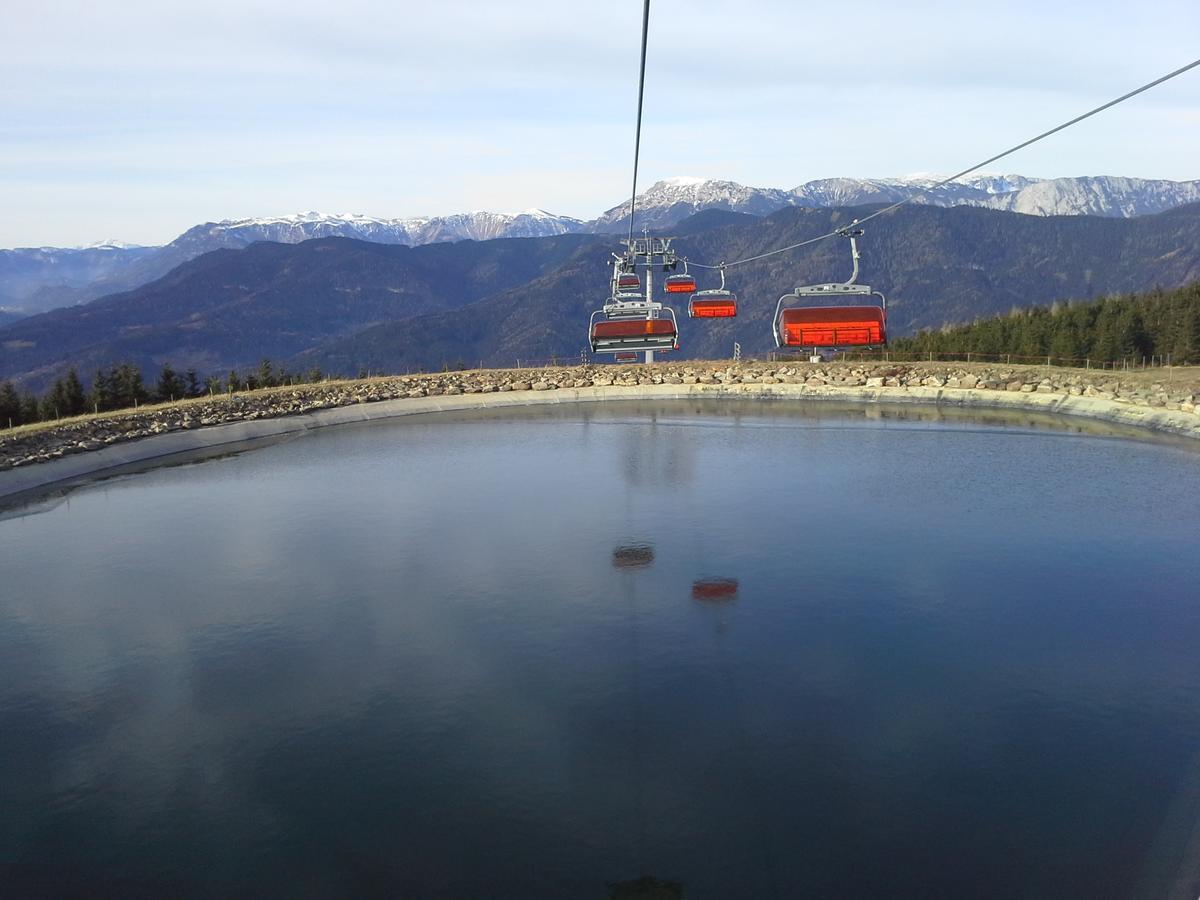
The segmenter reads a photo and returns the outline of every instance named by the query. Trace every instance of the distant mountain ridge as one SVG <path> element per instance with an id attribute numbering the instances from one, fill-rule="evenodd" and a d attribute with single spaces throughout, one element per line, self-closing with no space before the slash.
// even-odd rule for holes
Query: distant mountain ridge
<path id="1" fill-rule="evenodd" d="M 39 389 L 74 365 L 85 379 L 98 368 L 131 361 L 150 374 L 164 363 L 210 375 L 255 365 L 265 356 L 294 370 L 318 366 L 327 372 L 397 371 L 459 363 L 512 365 L 515 359 L 577 356 L 585 346 L 588 316 L 607 297 L 611 235 L 566 234 L 549 237 L 400 246 L 331 237 L 294 244 L 257 242 L 242 250 L 224 249 L 206 254 L 135 290 L 0 326 L 0 381 L 12 378 L 28 389 Z M 1090 216 L 1036 217 L 989 209 L 911 204 L 870 224 L 863 244 L 862 280 L 888 295 L 891 332 L 896 336 L 1030 305 L 1190 283 L 1200 278 L 1200 202 L 1156 215 L 1125 219 Z M 826 240 L 729 272 L 742 307 L 734 320 L 691 321 L 678 301 L 683 355 L 713 358 L 727 355 L 736 340 L 749 355 L 770 349 L 770 320 L 777 298 L 797 284 L 839 280 L 849 275 L 850 261 L 845 241 Z M 782 209 L 764 218 L 710 208 L 679 224 L 675 247 L 694 260 L 740 259 L 806 241 L 881 207 Z M 700 287 L 716 286 L 713 272 L 697 271 Z"/>
<path id="2" fill-rule="evenodd" d="M 65 367 L 74 366 L 85 376 L 116 361 L 132 362 L 148 372 L 164 359 L 179 367 L 212 374 L 265 356 L 279 361 L 325 341 L 377 323 L 456 308 L 499 290 L 513 289 L 558 268 L 589 247 L 601 259 L 603 238 L 589 235 L 561 235 L 542 238 L 430 244 L 414 248 L 341 238 L 321 238 L 296 244 L 257 242 L 243 249 L 219 249 L 183 263 L 163 277 L 131 291 L 112 295 L 91 303 L 57 309 L 0 326 L 0 371 L 37 386 Z"/>
<path id="3" fill-rule="evenodd" d="M 1034 217 L 987 209 L 913 204 L 869 225 L 864 241 L 861 280 L 888 295 L 890 332 L 896 336 L 1040 304 L 1193 283 L 1200 279 L 1200 206 L 1200 202 L 1155 215 L 1126 219 L 1106 217 Z M 309 350 L 288 362 L 294 367 L 318 366 L 328 372 L 401 371 L 459 363 L 512 365 L 514 360 L 572 356 L 586 346 L 587 315 L 601 303 L 607 273 L 604 257 L 581 256 L 517 289 L 498 293 L 461 308 L 375 325 Z M 747 356 L 772 350 L 771 321 L 778 297 L 796 285 L 842 279 L 849 275 L 850 261 L 844 241 L 825 241 L 729 272 L 731 286 L 739 295 L 739 316 L 724 320 L 688 320 L 685 302 L 677 304 L 683 357 L 725 358 L 736 341 Z M 678 250 L 696 259 L 743 258 L 824 234 L 879 207 L 841 209 L 787 208 L 762 219 L 727 224 L 692 233 L 676 240 Z M 700 287 L 715 286 L 711 273 L 700 273 Z"/>
<path id="4" fill-rule="evenodd" d="M 346 237 L 379 243 L 415 246 L 442 241 L 479 240 L 514 237 L 539 237 L 584 231 L 586 223 L 574 218 L 559 216 L 536 208 L 514 215 L 478 211 L 442 217 L 377 218 L 361 215 L 328 215 L 312 212 L 289 216 L 232 220 L 195 226 L 171 243 L 179 247 L 202 247 L 204 253 L 217 247 L 242 247 L 261 240 L 283 243 L 298 243 L 304 240 L 323 237 Z"/>
<path id="5" fill-rule="evenodd" d="M 418 246 L 438 242 L 548 236 L 573 233 L 619 233 L 628 227 L 629 200 L 588 221 L 534 209 L 513 215 L 481 211 L 441 217 L 380 218 L 361 215 L 329 215 L 313 212 L 287 216 L 247 218 L 199 224 L 162 247 L 128 246 L 112 240 L 86 248 L 23 248 L 0 251 L 0 311 L 9 317 L 28 315 L 130 289 L 159 278 L 179 264 L 215 249 L 245 247 L 257 241 L 292 243 L 323 237 L 344 237 L 380 243 Z M 1020 175 L 972 175 L 933 189 L 940 176 L 924 174 L 890 179 L 829 178 L 807 182 L 789 190 L 751 187 L 726 180 L 681 177 L 659 180 L 637 196 L 636 225 L 662 232 L 701 211 L 712 209 L 763 217 L 786 207 L 829 208 L 896 202 L 912 197 L 921 204 L 940 206 L 975 206 L 1040 216 L 1071 215 L 1126 217 L 1151 214 L 1200 200 L 1200 180 L 1180 182 L 1107 176 L 1041 179 Z"/>

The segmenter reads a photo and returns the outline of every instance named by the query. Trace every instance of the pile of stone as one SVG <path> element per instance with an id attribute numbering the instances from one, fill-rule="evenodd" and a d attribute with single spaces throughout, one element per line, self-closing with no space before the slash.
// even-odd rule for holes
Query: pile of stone
<path id="1" fill-rule="evenodd" d="M 156 434 L 234 422 L 301 414 L 336 407 L 398 399 L 521 391 L 548 391 L 594 387 L 701 384 L 722 386 L 787 384 L 872 388 L 901 393 L 910 388 L 997 391 L 1081 396 L 1196 414 L 1200 384 L 1200 369 L 1185 369 L 1116 374 L 1112 372 L 1011 365 L 936 363 L 837 363 L 815 364 L 750 361 L 729 363 L 692 361 L 648 366 L 584 365 L 513 370 L 481 370 L 400 376 L 296 386 L 190 400 L 174 404 L 73 419 L 54 424 L 0 431 L 0 470 L 46 461 Z"/>

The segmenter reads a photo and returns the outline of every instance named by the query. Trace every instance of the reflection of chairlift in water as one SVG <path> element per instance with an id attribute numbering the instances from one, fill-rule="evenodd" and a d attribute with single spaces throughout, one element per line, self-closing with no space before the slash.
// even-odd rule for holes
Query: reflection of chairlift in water
<path id="1" fill-rule="evenodd" d="M 644 876 L 634 880 L 611 883 L 607 885 L 609 892 L 609 900 L 681 900 L 684 896 L 682 882 L 662 880 L 649 876 Z"/>
<path id="2" fill-rule="evenodd" d="M 699 291 L 693 294 L 689 301 L 689 316 L 693 318 L 728 318 L 737 316 L 737 299 L 736 294 L 726 288 L 724 264 L 719 267 L 721 283 L 719 288 Z"/>
<path id="3" fill-rule="evenodd" d="M 640 679 L 637 673 L 640 667 L 638 646 L 635 583 L 640 579 L 637 571 L 629 571 L 620 578 L 625 584 L 629 615 L 631 661 L 634 698 L 632 706 L 633 727 L 628 732 L 635 743 L 633 750 L 636 768 L 633 776 L 635 817 L 639 846 L 645 842 L 645 827 L 641 761 L 642 748 L 637 744 L 642 740 L 641 717 L 641 703 L 637 695 Z M 683 882 L 659 879 L 646 874 L 638 878 L 607 883 L 609 900 L 684 900 Z M 611 554 L 613 567 L 625 570 L 635 570 L 647 568 L 654 563 L 654 549 L 651 543 L 630 543 L 616 546 Z"/>
<path id="4" fill-rule="evenodd" d="M 646 543 L 637 543 L 633 544 L 621 545 L 613 549 L 612 560 L 613 566 L 619 568 L 641 568 L 651 565 L 654 560 L 654 552 L 653 545 Z"/>
<path id="5" fill-rule="evenodd" d="M 856 229 L 852 226 L 837 233 L 849 239 L 853 264 L 852 274 L 846 282 L 799 286 L 779 299 L 773 322 L 773 328 L 776 346 L 782 348 L 810 348 L 815 354 L 819 348 L 837 348 L 850 347 L 867 348 L 887 346 L 886 297 L 868 285 L 857 284 L 860 257 L 856 239 L 863 234 L 862 229 Z M 828 301 L 835 298 L 866 299 L 876 298 L 879 304 L 829 305 Z"/>
<path id="6" fill-rule="evenodd" d="M 737 598 L 739 586 L 738 580 L 734 578 L 706 578 L 692 582 L 692 599 L 703 602 L 723 602 L 733 600 Z"/>

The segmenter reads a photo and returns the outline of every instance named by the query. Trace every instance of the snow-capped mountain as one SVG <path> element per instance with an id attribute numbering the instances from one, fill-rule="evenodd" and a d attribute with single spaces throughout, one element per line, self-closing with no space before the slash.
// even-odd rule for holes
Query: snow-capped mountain
<path id="1" fill-rule="evenodd" d="M 293 243 L 320 237 L 345 237 L 381 243 L 415 245 L 437 242 L 469 239 L 478 240 L 512 237 L 540 237 L 580 231 L 585 227 L 582 221 L 535 208 L 515 215 L 479 211 L 442 217 L 379 218 L 360 215 L 327 215 L 311 212 L 288 216 L 229 220 L 195 226 L 167 245 L 182 249 L 202 247 L 201 253 L 220 247 L 240 247 L 258 241 Z"/>
<path id="2" fill-rule="evenodd" d="M 945 176 L 921 173 L 902 177 L 878 179 L 832 178 L 809 181 L 789 190 L 750 187 L 729 181 L 697 178 L 673 178 L 659 181 L 638 195 L 635 212 L 637 228 L 663 229 L 704 209 L 716 208 L 763 216 L 788 206 L 829 207 L 893 203 L 912 198 L 913 202 L 943 206 L 971 205 L 1037 215 L 1090 215 L 1124 217 L 1160 212 L 1185 203 L 1200 201 L 1200 181 L 1179 182 L 1103 176 L 1047 180 L 1014 174 L 986 174 L 969 176 L 939 185 Z M 586 225 L 589 231 L 618 231 L 628 224 L 629 202 L 625 201 Z"/>
<path id="3" fill-rule="evenodd" d="M 28 248 L 0 251 L 0 310 L 25 316 L 135 287 L 161 276 L 179 264 L 216 248 L 241 248 L 257 241 L 295 243 L 313 238 L 337 236 L 383 243 L 415 246 L 434 242 L 509 237 L 536 237 L 578 232 L 615 233 L 627 228 L 630 204 L 627 200 L 589 222 L 536 209 L 514 214 L 475 212 L 439 217 L 380 218 L 361 215 L 327 215 L 315 212 L 286 216 L 224 220 L 197 225 L 163 247 L 142 247 L 109 240 L 84 248 Z M 970 205 L 1034 215 L 1084 215 L 1126 217 L 1156 213 L 1182 204 L 1200 201 L 1200 181 L 1181 182 L 1105 176 L 1047 179 L 1010 174 L 976 174 L 936 187 L 942 176 L 923 173 L 880 179 L 829 178 L 809 181 L 790 190 L 752 187 L 725 180 L 685 177 L 659 180 L 637 196 L 636 227 L 662 231 L 703 210 L 718 209 L 763 216 L 788 206 L 825 207 L 893 203 L 906 199 L 939 206 Z"/>
<path id="4" fill-rule="evenodd" d="M 916 202 L 943 206 L 960 205 L 1001 206 L 998 198 L 1008 197 L 1033 185 L 1047 183 L 1043 180 L 1020 175 L 985 174 L 969 176 L 940 185 L 946 176 L 928 173 L 920 173 L 897 178 L 879 179 L 834 178 L 811 181 L 794 188 L 791 193 L 797 198 L 798 205 L 820 207 L 863 205 L 875 203 L 892 203 L 911 198 Z M 1072 182 L 1080 179 L 1065 179 Z"/>
<path id="5" fill-rule="evenodd" d="M 967 201 L 975 205 L 1033 215 L 1093 215 L 1109 217 L 1129 217 L 1155 213 L 1187 203 L 1200 201 L 1200 181 L 1176 182 L 1105 176 L 1054 179 L 1033 182 L 1016 190 L 997 194 L 982 201 Z"/>
<path id="6" fill-rule="evenodd" d="M 691 177 L 677 177 L 659 181 L 637 196 L 635 215 L 637 226 L 653 229 L 668 227 L 702 210 L 714 208 L 761 216 L 796 203 L 790 192 L 778 189 L 748 187 L 735 182 Z M 627 199 L 621 204 L 608 210 L 596 219 L 587 224 L 588 230 L 596 232 L 612 232 L 628 226 L 630 203 Z"/>

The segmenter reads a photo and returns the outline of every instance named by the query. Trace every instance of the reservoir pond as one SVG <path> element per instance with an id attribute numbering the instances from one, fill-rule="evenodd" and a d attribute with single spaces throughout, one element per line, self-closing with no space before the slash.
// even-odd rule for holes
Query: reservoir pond
<path id="1" fill-rule="evenodd" d="M 0 895 L 13 896 L 568 898 L 649 897 L 1195 897 L 1200 865 L 1200 455 L 1191 447 L 1024 418 L 825 405 L 676 401 L 432 415 L 323 429 L 254 450 L 98 481 L 0 517 Z"/>

